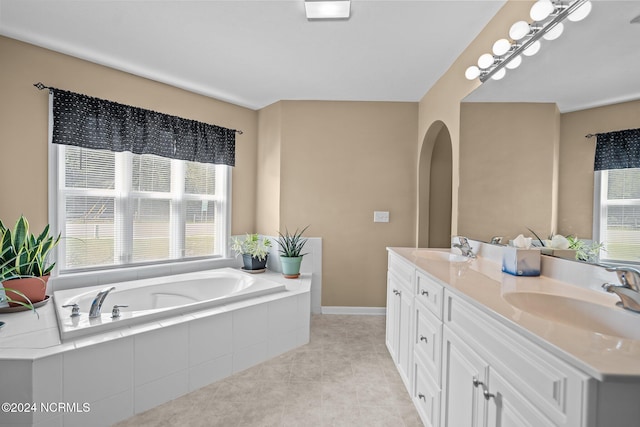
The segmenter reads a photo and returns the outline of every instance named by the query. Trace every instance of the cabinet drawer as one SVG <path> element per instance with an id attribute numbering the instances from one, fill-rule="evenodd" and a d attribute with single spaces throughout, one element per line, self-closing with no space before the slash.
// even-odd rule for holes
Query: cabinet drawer
<path id="1" fill-rule="evenodd" d="M 418 362 L 414 364 L 414 390 L 412 394 L 412 399 L 425 426 L 430 427 L 435 427 L 439 426 L 440 402 L 441 390 L 429 375 L 424 371 L 424 367 Z"/>
<path id="2" fill-rule="evenodd" d="M 416 300 L 419 301 L 427 307 L 438 319 L 442 319 L 443 307 L 443 295 L 444 291 L 443 286 L 431 279 L 421 272 L 417 271 L 416 274 Z"/>
<path id="3" fill-rule="evenodd" d="M 390 252 L 388 258 L 388 271 L 392 273 L 399 279 L 400 283 L 408 289 L 412 291 L 413 287 L 413 283 L 415 271 L 415 267 L 407 261 L 395 254 Z"/>
<path id="4" fill-rule="evenodd" d="M 494 367 L 514 388 L 539 409 L 558 426 L 580 426 L 582 417 L 581 408 L 586 398 L 587 376 L 546 351 L 490 317 L 470 304 L 447 291 L 445 295 L 445 312 L 444 325 L 463 339 Z"/>
<path id="5" fill-rule="evenodd" d="M 441 367 L 442 325 L 441 321 L 422 304 L 417 300 L 414 305 L 416 324 L 414 338 L 414 350 L 417 358 L 421 359 L 425 369 L 433 379 L 437 385 L 441 385 Z"/>

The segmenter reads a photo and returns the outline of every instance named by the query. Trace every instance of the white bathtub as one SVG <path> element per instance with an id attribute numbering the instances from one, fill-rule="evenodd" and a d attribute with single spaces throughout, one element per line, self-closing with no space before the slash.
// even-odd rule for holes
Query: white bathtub
<path id="1" fill-rule="evenodd" d="M 286 291 L 285 285 L 231 268 L 213 270 L 103 285 L 54 292 L 54 302 L 62 341 L 113 329 L 126 327 L 150 321 L 214 307 L 268 294 Z M 89 310 L 97 292 L 111 287 L 116 287 L 106 297 L 103 304 L 100 317 L 89 319 Z M 81 316 L 71 318 L 71 308 L 62 306 L 78 304 Z M 127 305 L 120 308 L 120 317 L 112 318 L 113 305 Z"/>

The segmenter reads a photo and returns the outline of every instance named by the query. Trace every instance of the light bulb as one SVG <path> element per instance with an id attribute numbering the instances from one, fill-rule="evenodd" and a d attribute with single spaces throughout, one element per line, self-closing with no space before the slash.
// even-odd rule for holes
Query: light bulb
<path id="1" fill-rule="evenodd" d="M 482 55 L 481 55 L 478 60 L 478 67 L 481 69 L 486 69 L 490 67 L 494 63 L 494 59 L 493 55 L 486 53 Z"/>
<path id="2" fill-rule="evenodd" d="M 494 43 L 493 48 L 492 50 L 495 55 L 500 56 L 506 54 L 509 50 L 511 46 L 511 43 L 506 39 L 499 39 Z"/>
<path id="3" fill-rule="evenodd" d="M 473 65 L 473 66 L 468 67 L 465 72 L 465 77 L 469 80 L 473 80 L 479 77 L 480 75 L 480 70 L 477 66 Z"/>
<path id="4" fill-rule="evenodd" d="M 546 19 L 553 12 L 555 8 L 553 4 L 550 0 L 539 0 L 530 8 L 530 17 L 535 21 L 542 21 Z"/>
<path id="5" fill-rule="evenodd" d="M 535 42 L 525 49 L 522 53 L 526 56 L 532 56 L 536 54 L 540 49 L 541 45 L 540 41 L 536 40 Z"/>
<path id="6" fill-rule="evenodd" d="M 580 21 L 587 17 L 590 13 L 592 8 L 592 2 L 588 1 L 585 3 L 577 9 L 572 12 L 568 17 L 569 21 L 576 22 Z"/>
<path id="7" fill-rule="evenodd" d="M 503 78 L 505 76 L 506 72 L 505 68 L 503 68 L 494 73 L 491 78 L 494 80 L 499 80 Z"/>
<path id="8" fill-rule="evenodd" d="M 522 62 L 522 58 L 519 54 L 518 56 L 514 58 L 504 66 L 507 68 L 510 69 L 515 69 L 520 66 L 520 65 Z"/>
<path id="9" fill-rule="evenodd" d="M 564 29 L 564 25 L 560 22 L 559 22 L 552 28 L 546 33 L 543 36 L 544 39 L 549 40 L 554 40 L 558 38 L 562 34 Z"/>
<path id="10" fill-rule="evenodd" d="M 525 21 L 518 21 L 511 26 L 509 33 L 510 38 L 516 41 L 520 40 L 528 34 L 530 30 L 529 24 Z"/>

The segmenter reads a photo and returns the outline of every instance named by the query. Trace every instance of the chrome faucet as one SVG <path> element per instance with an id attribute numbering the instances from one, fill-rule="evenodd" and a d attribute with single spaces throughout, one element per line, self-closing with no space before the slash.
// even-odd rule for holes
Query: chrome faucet
<path id="1" fill-rule="evenodd" d="M 476 255 L 473 251 L 469 243 L 467 238 L 459 235 L 458 240 L 459 238 L 459 243 L 455 243 L 451 246 L 460 249 L 462 255 L 466 256 L 470 258 L 474 258 L 477 256 Z"/>
<path id="2" fill-rule="evenodd" d="M 616 273 L 621 284 L 617 285 L 606 283 L 602 285 L 603 289 L 608 292 L 617 294 L 621 301 L 616 305 L 619 305 L 626 309 L 637 312 L 640 312 L 640 270 L 630 267 L 609 267 L 605 270 L 612 272 L 616 272 Z"/>
<path id="3" fill-rule="evenodd" d="M 109 293 L 115 289 L 115 287 L 111 287 L 109 288 L 105 288 L 98 292 L 93 301 L 90 309 L 89 318 L 95 318 L 100 317 L 101 313 L 100 313 L 102 305 L 105 299 Z"/>

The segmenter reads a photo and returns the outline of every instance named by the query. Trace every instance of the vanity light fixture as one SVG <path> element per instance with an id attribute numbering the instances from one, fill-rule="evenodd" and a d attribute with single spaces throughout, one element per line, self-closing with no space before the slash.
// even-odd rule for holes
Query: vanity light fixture
<path id="1" fill-rule="evenodd" d="M 350 16 L 350 0 L 305 0 L 305 7 L 306 15 L 308 20 L 327 19 L 348 19 Z"/>
<path id="2" fill-rule="evenodd" d="M 522 61 L 522 55 L 527 56 L 535 55 L 541 48 L 540 39 L 554 40 L 560 36 L 564 30 L 563 20 L 567 19 L 574 22 L 580 21 L 589 15 L 592 7 L 591 0 L 573 0 L 568 2 L 560 0 L 539 0 L 530 8 L 530 16 L 533 22 L 521 21 L 516 22 L 510 27 L 509 34 L 510 40 L 501 39 L 495 42 L 492 50 L 493 54 L 484 53 L 478 60 L 478 64 L 468 67 L 464 76 L 471 81 L 478 77 L 482 83 L 491 78 L 498 80 L 504 77 L 507 69 L 516 69 Z"/>

